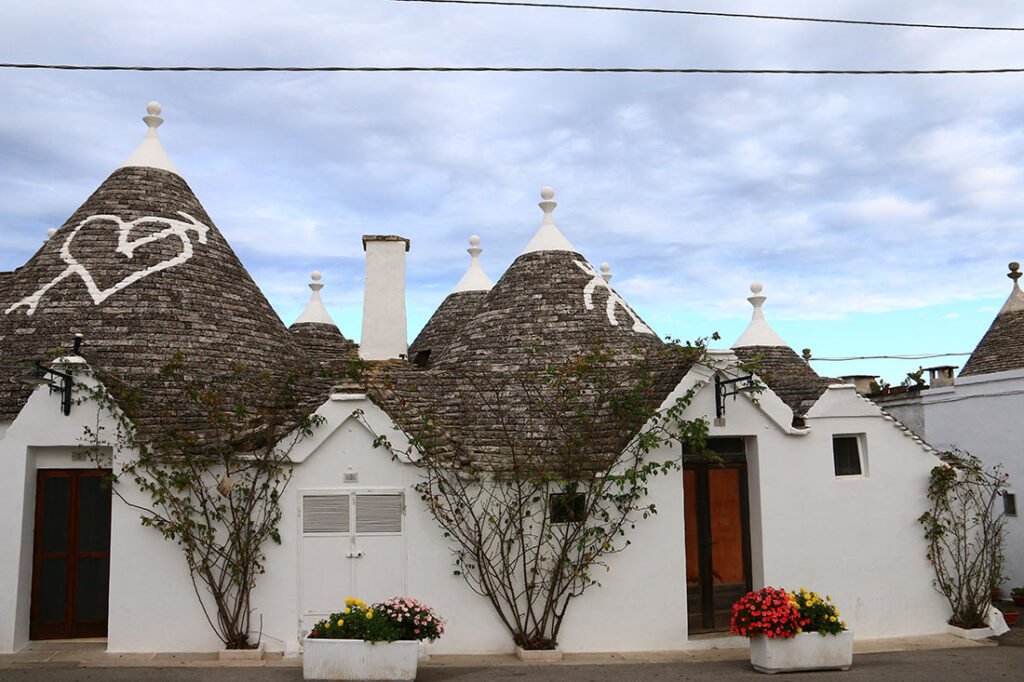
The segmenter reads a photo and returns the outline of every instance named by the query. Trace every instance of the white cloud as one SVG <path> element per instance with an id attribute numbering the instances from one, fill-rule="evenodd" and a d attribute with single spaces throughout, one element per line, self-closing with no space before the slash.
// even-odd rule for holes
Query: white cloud
<path id="1" fill-rule="evenodd" d="M 1005 262 L 1024 257 L 1024 134 L 1019 76 L 864 77 L 545 74 L 133 74 L 0 71 L 6 104 L 0 111 L 0 270 L 16 268 L 36 250 L 47 227 L 62 223 L 142 138 L 141 110 L 149 99 L 162 100 L 167 124 L 160 130 L 166 149 L 281 314 L 302 309 L 309 270 L 322 269 L 332 298 L 351 320 L 361 304 L 362 233 L 399 233 L 409 236 L 410 310 L 423 317 L 447 292 L 465 269 L 467 236 L 483 237 L 484 267 L 497 279 L 540 224 L 537 190 L 547 183 L 557 187 L 558 225 L 592 262 L 611 261 L 618 290 L 657 327 L 727 321 L 741 328 L 749 317 L 748 285 L 764 281 L 772 320 L 823 320 L 1006 297 Z M 181 64 L 399 64 L 899 68 L 1012 65 L 1024 62 L 1024 47 L 1014 36 L 541 9 L 373 3 L 167 0 L 159 6 L 108 1 L 83 4 L 40 1 L 7 8 L 0 35 L 7 61 Z M 771 13 L 1020 25 L 1024 18 L 1004 2 L 894 4 L 890 2 L 777 0 Z"/>

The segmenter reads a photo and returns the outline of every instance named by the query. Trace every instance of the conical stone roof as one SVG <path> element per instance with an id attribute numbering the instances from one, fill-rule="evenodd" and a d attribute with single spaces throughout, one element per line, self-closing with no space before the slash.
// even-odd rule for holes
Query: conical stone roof
<path id="1" fill-rule="evenodd" d="M 644 385 L 644 402 L 655 407 L 670 393 L 694 359 L 685 353 L 664 353 L 666 346 L 588 261 L 561 234 L 551 219 L 553 191 L 545 187 L 540 204 L 546 215 L 540 230 L 480 303 L 477 313 L 465 321 L 437 359 L 425 371 L 398 366 L 388 369 L 373 395 L 406 431 L 436 445 L 436 453 L 482 468 L 501 468 L 514 453 L 536 452 L 551 472 L 561 471 L 568 442 L 576 437 L 584 461 L 573 466 L 600 468 L 619 455 L 630 436 L 643 426 L 643 418 L 619 414 L 609 404 L 611 392 L 626 393 L 634 386 Z M 556 385 L 545 383 L 546 368 L 570 368 L 596 351 L 602 357 L 597 375 L 581 369 L 595 384 L 606 388 L 577 396 L 577 402 L 561 406 Z M 551 411 L 557 407 L 558 417 L 553 424 Z"/>
<path id="2" fill-rule="evenodd" d="M 793 410 L 795 422 L 799 420 L 823 394 L 832 380 L 821 377 L 776 333 L 765 317 L 762 309 L 767 297 L 762 294 L 763 286 L 759 281 L 750 285 L 751 296 L 747 299 L 753 307 L 751 322 L 731 348 L 743 364 L 751 365 L 754 371 L 782 401 Z"/>
<path id="3" fill-rule="evenodd" d="M 542 224 L 525 249 L 488 293 L 478 312 L 451 341 L 437 364 L 438 368 L 485 367 L 501 371 L 551 362 L 560 363 L 588 349 L 600 346 L 624 362 L 646 356 L 646 351 L 663 346 L 660 339 L 611 286 L 598 270 L 579 253 L 558 229 L 553 220 L 554 189 L 546 186 L 541 192 Z"/>
<path id="4" fill-rule="evenodd" d="M 1013 280 L 1013 288 L 1002 308 L 960 372 L 960 376 L 981 375 L 1024 368 L 1024 292 L 1020 289 L 1018 281 L 1021 276 L 1020 267 L 1017 262 L 1010 262 L 1009 267 L 1010 271 L 1007 276 Z"/>
<path id="5" fill-rule="evenodd" d="M 784 403 L 792 409 L 795 418 L 800 418 L 812 407 L 834 381 L 820 376 L 790 346 L 756 345 L 733 347 L 734 352 L 741 362 L 753 366 L 753 370 Z"/>
<path id="6" fill-rule="evenodd" d="M 176 352 L 185 355 L 184 372 L 201 378 L 229 375 L 237 364 L 279 375 L 303 359 L 290 335 L 185 181 L 176 173 L 164 168 L 131 165 L 115 170 L 25 265 L 6 276 L 0 305 L 0 421 L 10 420 L 20 411 L 32 388 L 10 380 L 27 373 L 36 360 L 48 362 L 79 333 L 85 338 L 80 354 L 104 377 L 117 380 L 144 397 L 137 416 L 142 436 L 162 420 L 189 417 L 174 412 L 184 409 L 174 387 L 161 378 L 159 370 Z M 154 141 L 147 139 L 148 154 L 153 155 Z M 231 392 L 230 382 L 220 387 Z"/>
<path id="7" fill-rule="evenodd" d="M 408 357 L 419 366 L 425 367 L 437 362 L 446 347 L 468 321 L 474 317 L 494 283 L 482 268 L 478 259 L 482 251 L 479 235 L 472 235 L 469 240 L 470 246 L 467 250 L 471 257 L 471 263 L 453 290 L 434 313 L 409 348 Z"/>
<path id="8" fill-rule="evenodd" d="M 414 362 L 423 366 L 434 364 L 441 358 L 448 345 L 469 320 L 474 317 L 487 297 L 488 291 L 464 291 L 450 293 L 434 313 L 409 347 L 408 357 Z"/>
<path id="9" fill-rule="evenodd" d="M 437 367 L 443 368 L 488 366 L 497 370 L 511 370 L 545 361 L 560 362 L 591 347 L 602 346 L 624 361 L 646 355 L 645 351 L 659 347 L 663 344 L 654 332 L 579 253 L 567 251 L 532 251 L 519 256 L 484 299 L 479 311 L 449 344 Z"/>
<path id="10" fill-rule="evenodd" d="M 315 361 L 324 369 L 342 370 L 345 365 L 358 357 L 358 346 L 344 336 L 327 310 L 321 298 L 320 291 L 323 287 L 321 272 L 315 271 L 311 275 L 311 281 L 308 285 L 311 290 L 311 297 L 307 306 L 296 320 L 288 329 L 290 335 L 311 360 Z"/>

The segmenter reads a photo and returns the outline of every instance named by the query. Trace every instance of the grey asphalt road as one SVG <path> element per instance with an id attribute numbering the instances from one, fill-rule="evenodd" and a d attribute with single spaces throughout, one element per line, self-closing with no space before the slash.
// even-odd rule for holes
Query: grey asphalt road
<path id="1" fill-rule="evenodd" d="M 458 667 L 422 667 L 417 678 L 418 682 L 477 682 L 508 681 L 525 682 L 555 680 L 559 682 L 604 682 L 636 680 L 668 681 L 757 680 L 812 682 L 816 680 L 829 680 L 833 682 L 853 682 L 857 680 L 890 680 L 910 682 L 1016 680 L 1024 680 L 1024 647 L 1017 645 L 857 655 L 852 670 L 845 672 L 828 672 L 776 675 L 769 678 L 753 671 L 746 661 L 648 664 Z M 198 682 L 202 681 L 279 682 L 302 680 L 301 669 L 292 667 L 234 668 L 103 668 L 28 667 L 0 670 L 0 680 L 16 682 L 87 681 L 92 682 L 111 681 L 130 682 L 167 681 Z"/>

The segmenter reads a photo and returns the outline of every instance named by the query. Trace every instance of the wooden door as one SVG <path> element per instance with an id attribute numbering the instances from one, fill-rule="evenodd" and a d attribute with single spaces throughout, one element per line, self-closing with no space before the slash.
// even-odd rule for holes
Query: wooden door
<path id="1" fill-rule="evenodd" d="M 309 491 L 300 493 L 300 608 L 303 630 L 342 607 L 345 597 L 353 596 L 370 603 L 405 594 L 405 586 L 404 491 L 391 488 L 351 488 L 332 491 Z"/>
<path id="2" fill-rule="evenodd" d="M 30 639 L 97 637 L 107 636 L 111 495 L 107 470 L 89 469 L 68 470 L 39 470 L 37 476 Z"/>
<path id="3" fill-rule="evenodd" d="M 684 458 L 684 476 L 686 569 L 689 633 L 695 633 L 728 630 L 732 605 L 750 589 L 751 582 L 746 462 L 742 452 L 742 439 L 711 439 L 709 446 L 713 450 L 720 450 L 717 461 Z"/>

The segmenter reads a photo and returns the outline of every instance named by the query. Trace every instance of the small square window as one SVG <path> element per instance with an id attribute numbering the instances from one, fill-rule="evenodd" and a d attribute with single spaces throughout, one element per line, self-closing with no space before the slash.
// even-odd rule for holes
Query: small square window
<path id="1" fill-rule="evenodd" d="M 552 523 L 582 523 L 586 516 L 586 493 L 560 493 L 550 495 L 550 519 Z"/>
<path id="2" fill-rule="evenodd" d="M 1015 493 L 1005 492 L 1003 494 L 1003 511 L 1006 516 L 1017 517 L 1017 509 Z"/>
<path id="3" fill-rule="evenodd" d="M 863 474 L 860 452 L 860 438 L 855 435 L 850 436 L 833 436 L 834 468 L 836 476 L 859 476 Z"/>

